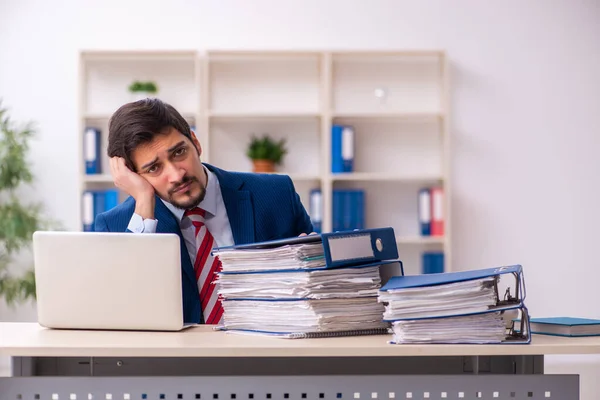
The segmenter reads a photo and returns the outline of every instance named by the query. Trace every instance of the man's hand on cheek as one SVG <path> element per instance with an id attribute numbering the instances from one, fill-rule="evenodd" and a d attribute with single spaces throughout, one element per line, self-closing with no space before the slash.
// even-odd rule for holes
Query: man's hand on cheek
<path id="1" fill-rule="evenodd" d="M 132 171 L 127 167 L 124 159 L 120 157 L 114 157 L 110 159 L 110 168 L 114 183 L 120 189 L 124 191 L 138 201 L 142 199 L 147 199 L 154 196 L 154 189 L 150 183 L 142 176 Z"/>

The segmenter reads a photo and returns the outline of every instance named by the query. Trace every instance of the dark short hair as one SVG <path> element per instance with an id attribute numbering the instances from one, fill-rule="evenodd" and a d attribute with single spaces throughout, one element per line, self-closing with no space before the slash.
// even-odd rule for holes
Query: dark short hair
<path id="1" fill-rule="evenodd" d="M 189 124 L 174 107 L 156 98 L 145 99 L 125 104 L 115 111 L 110 119 L 107 152 L 109 157 L 123 157 L 127 165 L 132 171 L 136 171 L 131 158 L 132 152 L 140 145 L 151 142 L 158 135 L 167 134 L 172 127 L 192 141 L 192 136 Z"/>

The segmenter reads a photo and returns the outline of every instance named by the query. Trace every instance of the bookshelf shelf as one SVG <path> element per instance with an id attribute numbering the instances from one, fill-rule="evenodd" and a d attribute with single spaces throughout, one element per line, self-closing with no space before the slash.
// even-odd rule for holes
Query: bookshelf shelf
<path id="1" fill-rule="evenodd" d="M 84 175 L 82 180 L 86 183 L 104 183 L 113 184 L 112 174 L 107 173 L 107 174 L 88 175 Z"/>
<path id="2" fill-rule="evenodd" d="M 249 112 L 228 113 L 226 112 L 207 112 L 210 119 L 217 120 L 242 120 L 246 119 L 255 120 L 291 120 L 314 119 L 320 118 L 320 114 L 312 112 L 283 112 L 271 113 Z"/>
<path id="3" fill-rule="evenodd" d="M 118 62 L 118 63 L 135 61 L 152 62 L 163 62 L 182 61 L 195 62 L 197 57 L 197 52 L 192 50 L 182 50 L 184 51 L 174 50 L 148 51 L 141 50 L 93 50 L 89 51 L 81 51 L 81 58 L 87 62 Z"/>
<path id="4" fill-rule="evenodd" d="M 112 117 L 112 113 L 86 113 L 83 117 L 85 120 L 104 121 L 108 124 L 108 120 Z M 189 121 L 193 121 L 197 118 L 197 114 L 191 111 L 182 110 L 180 112 L 185 119 Z"/>
<path id="5" fill-rule="evenodd" d="M 251 136 L 268 134 L 275 139 L 285 139 L 288 152 L 275 173 L 290 175 L 307 211 L 312 212 L 311 196 L 315 190 L 321 191 L 322 232 L 334 231 L 334 196 L 341 191 L 364 191 L 364 228 L 393 226 L 402 258 L 417 272 L 423 251 L 444 251 L 446 271 L 451 271 L 451 235 L 449 153 L 450 149 L 447 64 L 446 53 L 433 50 L 365 51 L 294 51 L 210 50 L 203 53 L 195 51 L 87 51 L 81 53 L 80 108 L 81 133 L 87 126 L 101 130 L 101 172 L 96 175 L 81 174 L 81 191 L 113 187 L 105 154 L 109 118 L 117 107 L 133 99 L 126 89 L 133 79 L 151 79 L 158 82 L 159 90 L 157 96 L 177 108 L 193 127 L 203 149 L 202 160 L 227 170 L 251 172 L 252 164 L 245 154 Z M 443 188 L 444 235 L 437 237 L 420 235 L 418 196 L 420 190 L 429 187 Z M 337 125 L 352 126 L 354 134 L 352 171 L 343 173 L 332 173 L 332 130 Z"/>
<path id="6" fill-rule="evenodd" d="M 421 113 L 415 112 L 375 112 L 369 113 L 347 112 L 331 112 L 332 118 L 343 119 L 372 119 L 395 120 L 436 120 L 445 118 L 443 114 L 435 112 L 425 112 Z"/>
<path id="7" fill-rule="evenodd" d="M 437 237 L 435 236 L 431 236 L 427 237 L 423 236 L 396 236 L 396 240 L 398 244 L 410 245 L 412 244 L 417 245 L 436 244 L 443 245 L 446 239 L 442 236 Z"/>
<path id="8" fill-rule="evenodd" d="M 409 176 L 401 174 L 387 173 L 378 173 L 374 172 L 372 173 L 345 173 L 331 174 L 329 178 L 333 181 L 364 181 L 385 182 L 389 181 L 396 182 L 403 182 L 432 183 L 438 183 L 442 182 L 444 178 L 441 176 Z"/>
<path id="9" fill-rule="evenodd" d="M 85 113 L 83 116 L 84 119 L 91 120 L 109 120 L 111 116 L 111 114 L 109 113 Z"/>
<path id="10" fill-rule="evenodd" d="M 316 174 L 312 175 L 311 174 L 293 173 L 286 174 L 288 173 L 284 174 L 287 175 L 294 181 L 299 181 L 297 182 L 303 181 L 307 182 L 314 181 L 316 182 L 321 180 L 320 176 Z"/>

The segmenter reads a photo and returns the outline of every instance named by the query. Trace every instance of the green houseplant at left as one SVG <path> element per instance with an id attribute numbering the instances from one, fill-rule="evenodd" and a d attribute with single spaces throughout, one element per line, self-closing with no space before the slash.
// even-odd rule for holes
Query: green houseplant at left
<path id="1" fill-rule="evenodd" d="M 32 267 L 20 274 L 13 274 L 10 270 L 18 254 L 31 244 L 32 236 L 36 230 L 47 229 L 50 225 L 50 221 L 44 219 L 42 215 L 42 208 L 39 203 L 27 202 L 16 193 L 24 184 L 32 184 L 34 179 L 27 158 L 29 147 L 29 143 L 35 133 L 31 124 L 20 127 L 12 122 L 0 99 L 0 297 L 9 305 L 24 302 L 29 299 L 35 299 L 35 281 Z"/>

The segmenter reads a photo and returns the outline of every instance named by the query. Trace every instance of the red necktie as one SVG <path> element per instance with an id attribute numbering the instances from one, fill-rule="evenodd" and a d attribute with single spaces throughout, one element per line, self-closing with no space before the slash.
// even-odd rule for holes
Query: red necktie
<path id="1" fill-rule="evenodd" d="M 214 246 L 214 238 L 205 225 L 205 210 L 197 207 L 185 211 L 184 216 L 190 218 L 195 228 L 196 244 L 197 250 L 196 257 L 194 261 L 194 269 L 199 291 L 201 305 L 205 324 L 218 324 L 221 320 L 223 314 L 223 310 L 216 286 L 217 273 L 221 270 L 221 264 L 219 259 L 214 257 L 210 254 L 211 250 Z"/>

